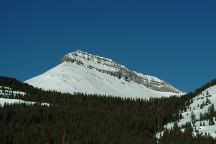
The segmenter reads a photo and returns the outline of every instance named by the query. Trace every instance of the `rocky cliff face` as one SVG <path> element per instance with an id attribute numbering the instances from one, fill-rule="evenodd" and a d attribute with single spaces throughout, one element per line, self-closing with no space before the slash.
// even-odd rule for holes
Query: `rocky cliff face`
<path id="1" fill-rule="evenodd" d="M 61 62 L 66 62 L 75 63 L 82 66 L 90 69 L 94 69 L 102 73 L 108 74 L 109 75 L 114 76 L 120 79 L 124 79 L 124 80 L 129 82 L 132 81 L 138 84 L 141 84 L 153 90 L 164 92 L 167 92 L 180 93 L 180 91 L 169 84 L 161 80 L 156 77 L 145 75 L 132 71 L 128 70 L 125 66 L 121 65 L 110 59 L 94 55 L 90 54 L 86 52 L 78 51 L 74 52 L 73 52 L 66 55 L 62 58 Z"/>

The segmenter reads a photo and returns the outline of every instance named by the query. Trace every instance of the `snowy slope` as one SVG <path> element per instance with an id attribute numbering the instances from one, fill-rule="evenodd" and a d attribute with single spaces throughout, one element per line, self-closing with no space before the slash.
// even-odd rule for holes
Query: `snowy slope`
<path id="1" fill-rule="evenodd" d="M 146 76 L 142 74 L 130 71 L 125 67 L 113 61 L 113 60 L 97 56 L 86 53 L 87 52 L 75 51 L 77 52 L 70 53 L 64 56 L 62 63 L 52 69 L 48 71 L 43 74 L 26 81 L 27 83 L 36 87 L 42 88 L 46 90 L 56 90 L 62 92 L 66 92 L 70 93 L 79 92 L 90 94 L 101 94 L 115 96 L 137 98 L 162 97 L 163 96 L 178 95 L 182 92 L 161 80 L 155 77 L 150 76 Z"/>
<path id="2" fill-rule="evenodd" d="M 183 127 L 187 122 L 190 122 L 192 124 L 193 128 L 193 134 L 196 135 L 197 133 L 205 135 L 205 134 L 209 134 L 211 136 L 216 138 L 216 124 L 210 124 L 209 125 L 209 120 L 211 119 L 203 117 L 204 115 L 208 115 L 210 114 L 210 110 L 212 107 L 216 107 L 216 86 L 213 86 L 205 90 L 197 96 L 192 99 L 192 103 L 188 106 L 186 111 L 182 111 L 181 113 L 183 117 L 183 118 L 178 121 L 178 125 L 179 127 Z M 170 123 L 166 125 L 165 128 L 170 129 L 173 127 L 174 123 Z M 192 122 L 192 113 L 195 117 L 194 122 Z M 213 121 L 216 123 L 216 117 L 212 117 Z M 199 116 L 202 115 L 201 117 Z"/>
<path id="3" fill-rule="evenodd" d="M 19 99 L 14 99 L 4 98 L 0 98 L 0 106 L 4 106 L 6 104 L 34 104 L 35 102 L 24 101 Z"/>
<path id="4" fill-rule="evenodd" d="M 5 104 L 9 105 L 16 104 L 24 104 L 31 105 L 36 104 L 36 102 L 28 101 L 26 101 L 18 99 L 3 98 L 0 98 L 0 106 L 4 106 Z M 45 103 L 39 103 L 44 106 L 48 106 L 51 104 Z"/>
<path id="5" fill-rule="evenodd" d="M 13 89 L 9 87 L 6 87 L 0 86 L 0 106 L 4 106 L 6 104 L 26 104 L 31 105 L 36 104 L 36 102 L 26 101 L 18 99 L 7 98 L 10 96 L 14 96 L 15 98 L 18 94 L 19 95 L 23 96 L 27 94 L 24 92 L 11 90 Z M 47 103 L 41 103 L 41 105 L 48 106 L 50 105 Z"/>
<path id="6" fill-rule="evenodd" d="M 15 91 L 8 87 L 4 87 L 0 86 L 0 95 L 8 96 L 9 94 L 9 96 L 12 95 L 16 96 L 17 95 L 26 95 L 26 93 L 24 92 L 19 91 Z"/>

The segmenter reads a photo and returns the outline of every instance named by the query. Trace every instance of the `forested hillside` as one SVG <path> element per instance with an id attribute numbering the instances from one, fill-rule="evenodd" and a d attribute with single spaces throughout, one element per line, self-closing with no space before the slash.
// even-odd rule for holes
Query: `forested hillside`
<path id="1" fill-rule="evenodd" d="M 78 93 L 73 95 L 56 92 L 50 92 L 35 88 L 11 78 L 0 77 L 0 87 L 9 87 L 15 91 L 20 91 L 25 93 L 25 95 L 14 95 L 13 93 L 10 95 L 6 95 L 2 94 L 0 97 L 21 99 L 21 100 L 38 102 L 35 104 L 10 104 L 0 107 L 0 143 L 5 144 L 11 143 L 24 144 L 34 143 L 49 144 L 70 143 L 75 144 L 156 144 L 157 142 L 163 144 L 171 144 L 180 143 L 180 140 L 185 140 L 184 144 L 193 144 L 204 143 L 208 144 L 215 143 L 214 139 L 210 137 L 204 137 L 200 135 L 193 137 L 189 130 L 183 133 L 178 127 L 177 127 L 163 136 L 159 142 L 156 136 L 157 133 L 163 130 L 164 125 L 168 123 L 177 121 L 181 116 L 179 113 L 199 91 L 216 84 L 216 80 L 209 83 L 202 88 L 197 90 L 195 93 L 191 93 L 180 97 L 175 97 L 144 100 L 142 99 L 128 99 L 116 98 L 108 96 L 103 96 L 79 94 Z M 42 105 L 39 103 L 47 103 L 50 105 Z"/>

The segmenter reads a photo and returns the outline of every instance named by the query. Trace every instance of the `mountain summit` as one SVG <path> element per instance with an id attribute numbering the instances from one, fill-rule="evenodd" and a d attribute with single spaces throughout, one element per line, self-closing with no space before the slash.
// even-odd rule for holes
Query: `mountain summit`
<path id="1" fill-rule="evenodd" d="M 82 93 L 107 95 L 124 97 L 139 98 L 161 97 L 163 96 L 178 95 L 182 92 L 171 85 L 156 77 L 146 75 L 132 71 L 110 59 L 94 55 L 79 50 L 74 52 L 66 54 L 62 59 L 60 64 L 45 73 L 28 80 L 25 82 L 31 85 L 47 90 L 54 90 L 67 93 L 81 92 Z"/>

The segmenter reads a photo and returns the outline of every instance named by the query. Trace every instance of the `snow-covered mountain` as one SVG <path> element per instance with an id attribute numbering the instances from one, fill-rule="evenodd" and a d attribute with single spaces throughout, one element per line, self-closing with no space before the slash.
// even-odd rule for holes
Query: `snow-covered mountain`
<path id="1" fill-rule="evenodd" d="M 190 123 L 193 128 L 193 135 L 195 136 L 198 134 L 205 135 L 209 135 L 216 138 L 216 109 L 215 111 L 216 103 L 216 85 L 209 88 L 208 88 L 195 97 L 190 101 L 190 105 L 185 108 L 181 113 L 182 117 L 183 118 L 178 121 L 177 122 L 178 126 L 184 131 L 184 126 L 188 123 Z M 175 123 L 170 123 L 164 126 L 165 129 L 169 129 L 173 128 L 174 124 Z M 158 134 L 158 138 L 159 136 L 159 135 L 163 134 L 163 132 L 162 132 Z"/>
<path id="2" fill-rule="evenodd" d="M 143 98 L 158 97 L 176 95 L 180 95 L 182 92 L 171 85 L 161 80 L 156 77 L 146 75 L 132 71 L 131 71 L 124 66 L 113 61 L 113 60 L 106 58 L 90 54 L 86 52 L 77 51 L 75 52 L 69 53 L 62 58 L 61 63 L 52 69 L 40 75 L 26 81 L 28 84 L 47 90 L 54 90 L 67 93 L 65 92 L 71 93 L 78 92 L 90 94 L 98 94 L 115 96 L 137 98 Z"/>

